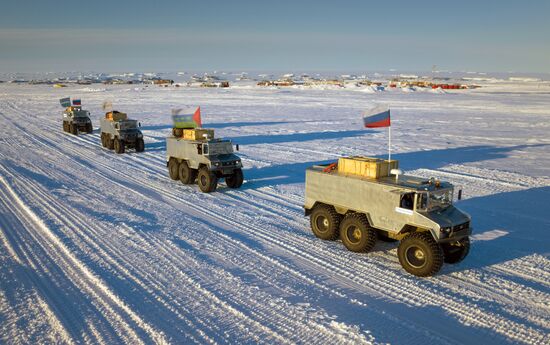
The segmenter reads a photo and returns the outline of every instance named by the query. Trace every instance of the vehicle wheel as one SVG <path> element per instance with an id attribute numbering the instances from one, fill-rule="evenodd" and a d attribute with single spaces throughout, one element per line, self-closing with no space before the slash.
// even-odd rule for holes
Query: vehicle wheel
<path id="1" fill-rule="evenodd" d="M 93 128 L 91 123 L 88 123 L 86 126 L 86 132 L 89 134 L 93 132 Z"/>
<path id="2" fill-rule="evenodd" d="M 437 273 L 441 268 L 443 264 L 443 252 L 440 246 L 435 241 L 429 232 L 415 232 L 406 236 L 400 243 L 398 249 L 398 258 L 403 268 L 408 272 L 414 275 L 422 277 L 431 276 Z"/>
<path id="3" fill-rule="evenodd" d="M 178 170 L 179 176 L 180 181 L 184 184 L 192 184 L 195 182 L 196 176 L 196 170 L 193 169 L 189 167 L 187 162 L 185 161 L 184 161 L 179 164 Z"/>
<path id="4" fill-rule="evenodd" d="M 114 139 L 111 139 L 109 135 L 107 133 L 106 135 L 106 141 L 107 147 L 109 150 L 113 150 L 114 148 Z"/>
<path id="5" fill-rule="evenodd" d="M 468 254 L 470 249 L 470 241 L 468 237 L 466 237 L 454 243 L 447 243 L 440 245 L 443 251 L 444 257 L 444 262 L 451 264 L 457 263 L 462 261 Z"/>
<path id="6" fill-rule="evenodd" d="M 76 135 L 78 135 L 78 127 L 74 124 L 70 124 L 70 130 L 71 134 Z"/>
<path id="7" fill-rule="evenodd" d="M 63 130 L 64 132 L 68 132 L 67 124 L 64 120 L 63 122 Z"/>
<path id="8" fill-rule="evenodd" d="M 239 188 L 242 186 L 244 178 L 242 171 L 240 168 L 235 170 L 231 176 L 225 178 L 226 183 L 229 188 Z"/>
<path id="9" fill-rule="evenodd" d="M 342 217 L 336 212 L 332 206 L 324 205 L 317 205 L 312 211 L 310 217 L 310 222 L 311 228 L 315 236 L 321 239 L 326 240 L 337 240 L 339 233 L 339 228 L 340 222 Z"/>
<path id="10" fill-rule="evenodd" d="M 178 180 L 179 178 L 179 164 L 176 159 L 172 158 L 170 158 L 168 165 L 169 175 L 172 180 Z"/>
<path id="11" fill-rule="evenodd" d="M 366 252 L 372 249 L 376 243 L 377 235 L 375 230 L 370 225 L 365 215 L 360 213 L 351 213 L 346 215 L 340 224 L 340 236 L 345 247 L 349 250 L 355 252 Z"/>
<path id="12" fill-rule="evenodd" d="M 121 154 L 125 152 L 125 145 L 124 141 L 119 139 L 115 139 L 114 142 L 114 147 L 115 151 L 117 154 Z"/>
<path id="13" fill-rule="evenodd" d="M 107 146 L 106 139 L 104 133 L 101 133 L 100 135 L 100 139 L 102 147 L 106 147 Z"/>
<path id="14" fill-rule="evenodd" d="M 135 149 L 136 147 L 136 152 L 143 152 L 144 150 L 144 141 L 141 137 L 141 139 L 137 139 Z"/>
<path id="15" fill-rule="evenodd" d="M 386 231 L 378 231 L 377 234 L 378 239 L 384 242 L 392 243 L 395 242 L 399 241 L 388 236 Z"/>
<path id="16" fill-rule="evenodd" d="M 218 180 L 217 176 L 210 171 L 206 166 L 204 166 L 199 169 L 198 174 L 198 179 L 197 177 L 199 189 L 203 192 L 208 193 L 215 191 L 217 187 L 217 180 Z"/>

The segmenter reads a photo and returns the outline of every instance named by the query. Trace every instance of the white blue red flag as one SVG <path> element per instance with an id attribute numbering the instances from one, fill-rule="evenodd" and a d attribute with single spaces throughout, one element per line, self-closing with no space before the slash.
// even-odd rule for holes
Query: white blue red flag
<path id="1" fill-rule="evenodd" d="M 391 127 L 390 112 L 390 108 L 383 106 L 379 106 L 372 109 L 370 109 L 364 112 L 363 115 L 364 126 L 367 128 Z"/>
<path id="2" fill-rule="evenodd" d="M 200 107 L 195 108 L 186 108 L 172 109 L 172 119 L 174 123 L 174 127 L 179 128 L 191 128 L 202 127 L 201 115 L 200 111 Z"/>
<path id="3" fill-rule="evenodd" d="M 81 106 L 81 100 L 79 99 L 75 99 L 73 100 L 72 101 L 72 105 L 75 106 Z"/>

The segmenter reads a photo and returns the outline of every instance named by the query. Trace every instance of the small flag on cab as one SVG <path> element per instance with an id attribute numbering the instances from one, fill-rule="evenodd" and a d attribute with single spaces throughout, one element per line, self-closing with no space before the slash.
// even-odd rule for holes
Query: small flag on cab
<path id="1" fill-rule="evenodd" d="M 66 108 L 67 107 L 71 106 L 71 101 L 70 97 L 68 97 L 60 99 L 60 102 L 61 106 Z"/>
<path id="2" fill-rule="evenodd" d="M 81 99 L 76 99 L 72 100 L 72 105 L 75 106 L 81 106 Z"/>
<path id="3" fill-rule="evenodd" d="M 388 161 L 391 161 L 391 120 L 390 111 L 389 107 L 385 106 L 377 106 L 367 110 L 363 114 L 363 120 L 365 128 L 377 128 L 388 127 Z"/>
<path id="4" fill-rule="evenodd" d="M 187 128 L 193 128 L 202 127 L 202 123 L 201 116 L 200 106 L 195 108 L 193 107 L 172 109 L 172 119 L 174 124 L 174 128 L 178 128 L 182 129 Z"/>

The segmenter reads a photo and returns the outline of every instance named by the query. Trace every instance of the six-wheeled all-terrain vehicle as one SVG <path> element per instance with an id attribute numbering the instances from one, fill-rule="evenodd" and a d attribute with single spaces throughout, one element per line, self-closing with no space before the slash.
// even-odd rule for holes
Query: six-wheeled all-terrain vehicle
<path id="1" fill-rule="evenodd" d="M 81 131 L 88 133 L 92 133 L 93 129 L 89 111 L 82 110 L 81 106 L 76 106 L 68 106 L 63 113 L 63 131 L 70 133 L 74 135 L 78 135 L 78 132 Z"/>
<path id="2" fill-rule="evenodd" d="M 135 148 L 136 152 L 144 152 L 144 142 L 142 133 L 139 129 L 140 125 L 137 120 L 132 120 L 127 118 L 127 114 L 116 111 L 106 112 L 105 117 L 100 119 L 101 139 L 102 146 L 111 150 L 112 148 L 117 153 L 124 153 L 127 148 Z"/>
<path id="3" fill-rule="evenodd" d="M 367 252 L 373 248 L 377 238 L 389 241 L 400 241 L 397 252 L 400 263 L 407 272 L 417 276 L 430 276 L 436 274 L 444 263 L 457 263 L 464 259 L 469 251 L 470 245 L 469 236 L 472 232 L 470 216 L 461 211 L 453 205 L 453 197 L 454 187 L 449 183 L 433 179 L 426 179 L 404 175 L 397 169 L 397 161 L 389 161 L 365 157 L 339 158 L 338 164 L 312 166 L 306 170 L 305 203 L 305 214 L 310 216 L 311 227 L 314 234 L 323 240 L 335 240 L 339 238 L 348 250 L 356 252 Z M 461 199 L 461 190 L 457 196 Z"/>
<path id="4" fill-rule="evenodd" d="M 173 136 L 166 139 L 167 165 L 170 177 L 174 180 L 179 180 L 185 184 L 192 184 L 196 181 L 201 191 L 207 193 L 215 191 L 220 178 L 224 178 L 228 187 L 233 188 L 239 188 L 243 182 L 242 164 L 240 158 L 234 154 L 233 146 L 230 140 L 214 139 L 212 130 L 198 128 L 196 129 L 184 129 L 180 132 L 182 136 L 178 137 Z"/>

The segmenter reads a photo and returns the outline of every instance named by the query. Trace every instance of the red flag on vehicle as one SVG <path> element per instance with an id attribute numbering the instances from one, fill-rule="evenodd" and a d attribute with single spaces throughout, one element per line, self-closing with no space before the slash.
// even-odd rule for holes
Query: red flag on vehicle
<path id="1" fill-rule="evenodd" d="M 196 108 L 178 109 L 172 109 L 172 117 L 174 124 L 175 128 L 189 128 L 202 127 L 201 114 L 200 110 L 200 106 Z"/>
<path id="2" fill-rule="evenodd" d="M 381 106 L 368 110 L 363 113 L 363 118 L 365 128 L 372 128 L 387 127 L 391 126 L 390 113 L 390 109 L 384 106 Z"/>

